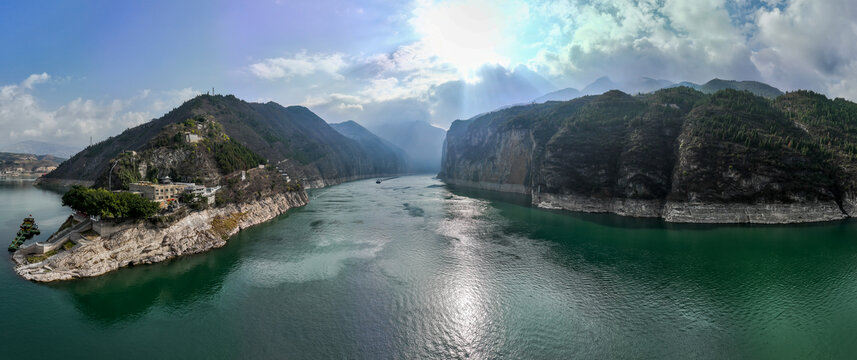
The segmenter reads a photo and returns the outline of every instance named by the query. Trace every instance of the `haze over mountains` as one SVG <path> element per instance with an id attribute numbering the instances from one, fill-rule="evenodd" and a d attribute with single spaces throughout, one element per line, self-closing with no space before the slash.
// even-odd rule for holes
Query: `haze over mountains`
<path id="1" fill-rule="evenodd" d="M 418 173 L 437 173 L 440 169 L 441 157 L 446 131 L 422 121 L 408 121 L 404 122 L 395 122 L 373 126 L 371 131 L 404 151 L 409 172 Z"/>
<path id="2" fill-rule="evenodd" d="M 0 145 L 0 152 L 22 153 L 38 155 L 51 155 L 59 158 L 68 159 L 80 150 L 79 148 L 60 144 L 29 140 L 10 144 L 4 144 Z"/>
<path id="3" fill-rule="evenodd" d="M 581 96 L 602 94 L 610 90 L 619 90 L 629 94 L 647 93 L 666 88 L 684 86 L 709 94 L 725 89 L 746 90 L 763 97 L 774 98 L 784 93 L 769 85 L 760 82 L 713 79 L 705 84 L 697 84 L 685 81 L 676 83 L 666 80 L 643 77 L 619 83 L 614 82 L 608 76 L 602 76 L 581 90 L 566 88 L 554 91 L 534 99 L 533 102 L 538 103 L 549 101 L 567 101 Z"/>

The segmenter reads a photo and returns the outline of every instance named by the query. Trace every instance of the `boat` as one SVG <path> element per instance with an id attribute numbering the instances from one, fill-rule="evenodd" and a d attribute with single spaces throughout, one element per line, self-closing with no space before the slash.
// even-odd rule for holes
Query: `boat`
<path id="1" fill-rule="evenodd" d="M 381 182 L 380 178 L 379 180 L 378 178 L 376 181 L 376 184 L 380 184 Z"/>
<path id="2" fill-rule="evenodd" d="M 37 224 L 36 225 L 34 219 L 31 214 L 29 217 L 25 217 L 14 239 L 8 248 L 9 251 L 17 251 L 20 247 L 26 240 L 31 238 L 35 235 L 39 235 L 40 231 Z"/>

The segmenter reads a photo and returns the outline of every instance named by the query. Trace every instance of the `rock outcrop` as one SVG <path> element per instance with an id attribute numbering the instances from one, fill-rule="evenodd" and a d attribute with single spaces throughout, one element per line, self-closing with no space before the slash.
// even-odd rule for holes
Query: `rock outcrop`
<path id="1" fill-rule="evenodd" d="M 710 223 L 787 223 L 837 220 L 857 215 L 857 125 L 857 104 L 842 99 L 830 100 L 821 95 L 803 91 L 768 99 L 746 91 L 724 90 L 708 95 L 683 86 L 635 96 L 614 91 L 564 102 L 552 102 L 513 107 L 452 124 L 447 135 L 440 178 L 450 184 L 493 190 L 531 194 L 534 206 L 585 212 L 604 212 L 637 217 L 656 217 L 671 222 Z"/>
<path id="2" fill-rule="evenodd" d="M 309 201 L 306 192 L 299 191 L 273 195 L 251 203 L 229 204 L 223 207 L 194 212 L 166 226 L 157 226 L 148 221 L 139 221 L 132 224 L 120 225 L 118 230 L 107 236 L 82 241 L 71 249 L 63 251 L 40 262 L 29 264 L 24 256 L 15 256 L 16 265 L 15 271 L 25 279 L 42 282 L 97 276 L 126 266 L 155 263 L 179 256 L 198 253 L 226 245 L 228 238 L 241 230 L 270 220 L 293 208 L 305 205 Z"/>

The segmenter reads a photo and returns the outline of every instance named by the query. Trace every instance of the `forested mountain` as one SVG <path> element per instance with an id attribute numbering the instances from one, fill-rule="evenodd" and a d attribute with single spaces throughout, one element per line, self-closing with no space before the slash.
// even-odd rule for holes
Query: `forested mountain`
<path id="1" fill-rule="evenodd" d="M 330 124 L 330 126 L 338 132 L 347 137 L 358 142 L 365 152 L 372 155 L 374 162 L 384 169 L 396 169 L 396 172 L 405 172 L 407 168 L 406 154 L 398 147 L 374 134 L 359 124 L 353 121 L 347 121 L 342 123 Z"/>
<path id="2" fill-rule="evenodd" d="M 570 101 L 520 106 L 453 123 L 448 132 L 441 177 L 448 182 L 532 194 L 533 202 L 541 206 L 583 211 L 610 212 L 629 215 L 663 217 L 671 221 L 708 222 L 786 222 L 828 220 L 857 215 L 857 117 L 857 104 L 805 91 L 793 92 L 771 99 L 755 95 L 749 91 L 721 90 L 709 95 L 686 87 L 676 87 L 634 97 L 616 90 L 597 96 L 587 96 Z"/>
<path id="3" fill-rule="evenodd" d="M 110 167 L 125 151 L 146 152 L 149 157 L 138 159 L 146 169 L 140 177 L 146 178 L 169 175 L 186 180 L 201 178 L 210 182 L 223 175 L 260 164 L 275 164 L 310 184 L 317 186 L 351 179 L 399 172 L 404 165 L 396 160 L 377 156 L 358 142 L 342 135 L 305 107 L 297 106 L 284 107 L 272 102 L 264 103 L 248 103 L 230 95 L 219 96 L 202 95 L 188 101 L 160 118 L 130 129 L 87 148 L 75 155 L 46 177 L 66 181 L 105 184 Z M 199 144 L 183 140 L 186 134 L 200 135 Z M 113 177 L 118 176 L 118 170 L 113 169 Z"/>

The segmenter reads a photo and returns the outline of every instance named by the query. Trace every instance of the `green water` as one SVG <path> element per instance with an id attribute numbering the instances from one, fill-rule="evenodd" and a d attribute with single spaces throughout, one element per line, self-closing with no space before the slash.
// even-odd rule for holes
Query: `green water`
<path id="1" fill-rule="evenodd" d="M 0 269 L 1 358 L 72 358 L 534 358 L 848 358 L 857 353 L 857 222 L 788 226 L 673 226 L 658 221 L 553 212 L 529 208 L 517 198 L 451 190 L 426 176 L 396 178 L 377 185 L 372 181 L 354 182 L 311 192 L 311 204 L 235 236 L 224 248 L 155 265 L 126 268 L 99 278 L 43 285 L 24 281 L 13 273 L 9 259 Z M 0 231 L 10 241 L 22 217 L 32 211 L 46 235 L 56 229 L 69 211 L 59 206 L 59 195 L 31 187 L 25 182 L 0 182 Z"/>

